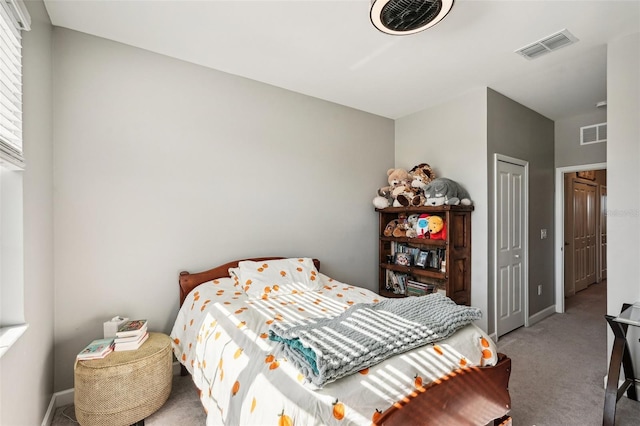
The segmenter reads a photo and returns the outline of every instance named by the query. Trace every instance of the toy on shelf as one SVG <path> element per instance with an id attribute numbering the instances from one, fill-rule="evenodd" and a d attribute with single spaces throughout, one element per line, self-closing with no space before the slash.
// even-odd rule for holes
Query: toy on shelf
<path id="1" fill-rule="evenodd" d="M 388 207 L 392 205 L 397 195 L 402 192 L 405 186 L 410 186 L 410 178 L 409 174 L 405 169 L 399 168 L 392 168 L 387 171 L 387 177 L 388 185 L 378 189 L 377 196 L 372 200 L 375 207 L 380 209 Z"/>
<path id="2" fill-rule="evenodd" d="M 406 237 L 413 238 L 415 235 L 415 229 L 411 227 L 411 226 L 406 215 L 400 214 L 397 218 L 390 221 L 386 226 L 383 234 L 388 237 L 392 236 L 397 238 L 400 237 Z"/>
<path id="3" fill-rule="evenodd" d="M 431 215 L 428 219 L 428 228 L 430 239 L 437 240 L 446 240 L 446 228 L 444 220 L 442 217 L 435 215 Z"/>
<path id="4" fill-rule="evenodd" d="M 409 172 L 411 179 L 411 186 L 423 190 L 431 182 L 437 177 L 435 173 L 429 164 L 425 163 L 421 163 L 413 167 Z"/>
<path id="5" fill-rule="evenodd" d="M 429 221 L 429 214 L 420 214 L 417 221 L 416 226 L 416 230 L 417 238 L 422 239 L 429 238 L 429 227 L 428 229 Z"/>
<path id="6" fill-rule="evenodd" d="M 424 194 L 426 198 L 425 206 L 456 205 L 460 204 L 465 205 L 471 205 L 472 203 L 468 192 L 459 184 L 457 182 L 447 178 L 436 178 L 424 188 Z"/>
<path id="7" fill-rule="evenodd" d="M 406 185 L 401 189 L 397 190 L 395 195 L 395 199 L 392 205 L 395 207 L 412 207 L 423 206 L 426 200 L 421 189 Z"/>

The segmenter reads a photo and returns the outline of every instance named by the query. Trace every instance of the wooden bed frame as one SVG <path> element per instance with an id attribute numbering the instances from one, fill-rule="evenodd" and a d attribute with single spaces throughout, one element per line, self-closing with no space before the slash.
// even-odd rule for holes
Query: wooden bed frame
<path id="1" fill-rule="evenodd" d="M 511 418 L 507 415 L 512 405 L 508 389 L 512 360 L 503 354 L 499 354 L 499 361 L 495 367 L 474 367 L 456 370 L 448 375 L 428 385 L 421 391 L 417 391 L 400 402 L 396 403 L 381 414 L 374 424 L 387 426 L 422 425 L 484 425 L 491 424 L 505 426 L 511 425 Z M 228 276 L 228 268 L 237 267 L 241 260 L 257 261 L 281 259 L 283 257 L 262 257 L 236 260 L 199 273 L 180 272 L 179 282 L 181 307 L 189 292 L 202 283 Z M 316 269 L 320 270 L 320 260 L 313 259 Z M 182 374 L 188 374 L 187 370 L 182 366 Z"/>

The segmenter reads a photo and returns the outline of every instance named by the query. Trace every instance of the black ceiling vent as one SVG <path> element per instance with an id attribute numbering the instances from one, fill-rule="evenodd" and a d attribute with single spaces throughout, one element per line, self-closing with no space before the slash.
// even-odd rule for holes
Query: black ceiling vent
<path id="1" fill-rule="evenodd" d="M 438 23 L 448 14 L 452 7 L 454 0 L 372 0 L 370 17 L 372 22 L 376 28 L 385 33 L 395 35 L 407 35 L 422 31 Z"/>

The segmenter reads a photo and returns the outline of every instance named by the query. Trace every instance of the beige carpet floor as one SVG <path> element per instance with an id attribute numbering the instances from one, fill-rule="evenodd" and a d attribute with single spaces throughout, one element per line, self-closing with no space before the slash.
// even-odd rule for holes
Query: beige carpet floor
<path id="1" fill-rule="evenodd" d="M 604 318 L 606 311 L 606 282 L 594 285 L 566 300 L 566 313 L 553 315 L 528 328 L 520 328 L 500 338 L 498 344 L 499 350 L 512 357 L 512 371 L 510 383 L 513 426 L 578 426 L 601 425 L 604 399 L 604 378 L 608 368 L 606 336 L 608 327 Z M 190 377 L 174 376 L 173 388 L 168 401 L 160 410 L 145 420 L 146 426 L 191 426 L 204 425 L 206 419 Z M 618 403 L 616 426 L 640 426 L 640 403 L 623 398 Z M 52 426 L 71 426 L 76 424 L 73 404 L 56 410 Z"/>
<path id="2" fill-rule="evenodd" d="M 607 374 L 608 365 L 606 336 L 608 326 L 604 317 L 606 313 L 606 281 L 592 286 L 565 300 L 565 313 L 553 315 L 528 328 L 520 328 L 500 338 L 498 344 L 499 350 L 512 358 L 512 371 L 509 388 L 512 401 L 511 415 L 515 426 L 585 426 L 602 424 L 604 399 L 604 378 Z M 640 425 L 640 403 L 623 397 L 617 404 L 616 424 L 623 426 Z"/>

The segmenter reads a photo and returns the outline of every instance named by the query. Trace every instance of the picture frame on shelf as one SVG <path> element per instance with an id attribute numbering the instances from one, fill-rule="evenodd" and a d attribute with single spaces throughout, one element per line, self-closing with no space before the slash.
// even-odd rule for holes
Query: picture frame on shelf
<path id="1" fill-rule="evenodd" d="M 411 254 L 412 261 L 412 265 L 415 265 L 421 250 L 419 247 L 410 247 L 406 250 L 405 251 Z"/>
<path id="2" fill-rule="evenodd" d="M 420 251 L 416 260 L 415 265 L 423 268 L 426 266 L 429 252 L 425 251 Z"/>
<path id="3" fill-rule="evenodd" d="M 411 266 L 412 264 L 412 257 L 410 253 L 409 253 L 400 252 L 395 254 L 394 261 L 395 265 L 406 266 Z"/>

